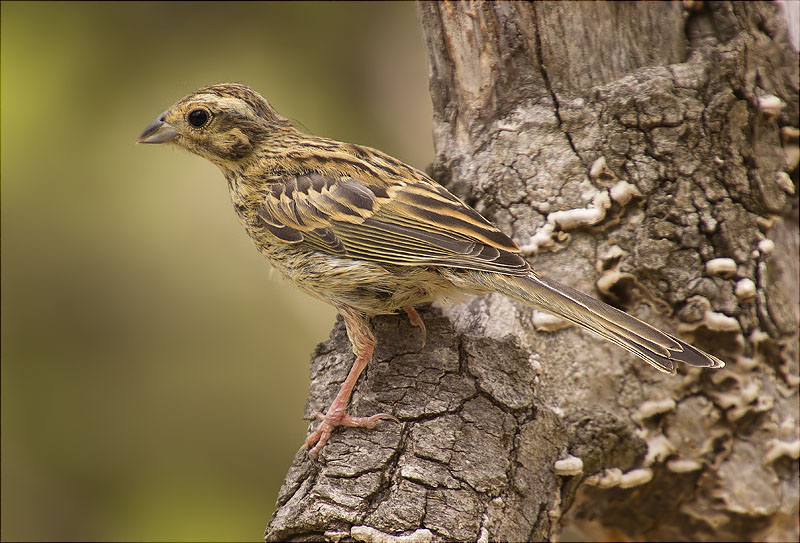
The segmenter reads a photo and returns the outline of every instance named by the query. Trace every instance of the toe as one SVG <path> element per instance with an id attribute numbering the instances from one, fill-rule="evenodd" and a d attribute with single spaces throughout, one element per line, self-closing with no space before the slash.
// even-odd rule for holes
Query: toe
<path id="1" fill-rule="evenodd" d="M 427 333 L 425 324 L 421 317 L 415 309 L 411 306 L 407 306 L 403 308 L 406 312 L 409 318 L 409 322 L 414 326 L 419 328 L 422 336 L 421 345 L 422 349 L 425 346 Z"/>
<path id="2" fill-rule="evenodd" d="M 343 417 L 340 423 L 342 425 L 352 427 L 359 427 L 371 429 L 375 428 L 378 421 L 386 419 L 392 420 L 399 423 L 399 419 L 387 413 L 382 413 L 367 417 L 354 417 L 347 415 Z"/>

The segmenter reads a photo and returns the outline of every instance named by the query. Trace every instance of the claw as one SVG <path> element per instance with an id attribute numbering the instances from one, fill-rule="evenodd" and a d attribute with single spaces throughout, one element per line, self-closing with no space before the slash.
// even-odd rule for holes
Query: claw
<path id="1" fill-rule="evenodd" d="M 420 328 L 422 335 L 421 349 L 425 347 L 426 341 L 426 336 L 427 334 L 425 325 L 422 319 L 416 310 L 411 306 L 406 306 L 402 308 L 406 311 L 410 322 L 413 326 Z"/>
<path id="2" fill-rule="evenodd" d="M 333 429 L 338 426 L 358 427 L 362 428 L 373 429 L 376 427 L 378 421 L 386 419 L 392 420 L 399 423 L 399 419 L 387 413 L 382 413 L 367 417 L 355 417 L 341 413 L 333 413 L 329 415 L 317 412 L 315 417 L 322 422 L 318 428 L 307 438 L 303 445 L 304 448 L 310 448 L 309 455 L 315 460 L 321 450 L 325 446 L 332 434 Z"/>

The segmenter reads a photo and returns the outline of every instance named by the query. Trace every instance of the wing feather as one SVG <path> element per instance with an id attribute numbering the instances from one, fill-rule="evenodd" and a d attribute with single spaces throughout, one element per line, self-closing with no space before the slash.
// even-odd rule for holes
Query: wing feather
<path id="1" fill-rule="evenodd" d="M 259 214 L 267 230 L 284 242 L 306 244 L 311 248 L 337 255 L 402 266 L 436 265 L 525 276 L 530 268 L 512 241 L 475 211 L 440 186 L 426 179 L 416 182 L 397 181 L 381 186 L 368 184 L 351 177 L 332 178 L 316 172 L 302 175 L 282 177 L 274 180 L 266 193 Z"/>

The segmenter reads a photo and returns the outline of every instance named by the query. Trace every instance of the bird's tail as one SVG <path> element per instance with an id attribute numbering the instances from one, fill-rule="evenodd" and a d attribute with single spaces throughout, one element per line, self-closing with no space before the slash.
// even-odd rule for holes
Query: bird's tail
<path id="1" fill-rule="evenodd" d="M 722 361 L 617 309 L 553 280 L 532 273 L 527 276 L 519 277 L 493 275 L 493 288 L 535 307 L 558 316 L 594 332 L 641 358 L 663 372 L 675 374 L 676 360 L 697 367 L 721 368 L 725 365 Z M 497 279 L 503 284 L 498 286 Z"/>

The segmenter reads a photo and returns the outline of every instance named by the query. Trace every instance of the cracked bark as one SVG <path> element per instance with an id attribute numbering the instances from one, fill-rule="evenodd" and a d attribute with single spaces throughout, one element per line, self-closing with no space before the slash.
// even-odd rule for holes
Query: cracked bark
<path id="1" fill-rule="evenodd" d="M 266 534 L 267 540 L 471 541 L 556 539 L 796 540 L 798 536 L 798 318 L 797 135 L 798 119 L 797 55 L 788 43 L 779 5 L 764 3 L 705 3 L 692 12 L 679 3 L 418 3 L 418 15 L 428 50 L 436 151 L 432 174 L 530 251 L 538 271 L 611 302 L 722 357 L 729 365 L 716 373 L 683 367 L 675 377 L 660 374 L 612 345 L 573 327 L 546 334 L 535 330 L 531 311 L 496 294 L 420 312 L 428 327 L 428 344 L 420 349 L 418 333 L 403 316 L 378 317 L 372 323 L 379 345 L 353 396 L 350 412 L 360 416 L 389 411 L 402 422 L 382 422 L 376 430 L 339 429 L 315 463 L 302 452 L 294 458 Z M 326 408 L 353 361 L 341 319 L 312 356 L 312 383 L 306 415 Z M 582 460 L 582 475 L 556 476 L 553 463 L 572 454 Z M 586 219 L 567 221 L 561 211 L 581 209 Z"/>

